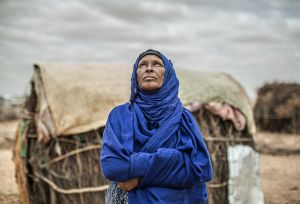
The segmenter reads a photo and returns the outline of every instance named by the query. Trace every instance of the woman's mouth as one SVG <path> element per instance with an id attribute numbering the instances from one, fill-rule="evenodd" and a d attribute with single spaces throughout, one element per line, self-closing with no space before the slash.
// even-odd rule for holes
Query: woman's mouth
<path id="1" fill-rule="evenodd" d="M 143 78 L 145 80 L 154 80 L 155 78 L 156 77 L 148 76 Z"/>

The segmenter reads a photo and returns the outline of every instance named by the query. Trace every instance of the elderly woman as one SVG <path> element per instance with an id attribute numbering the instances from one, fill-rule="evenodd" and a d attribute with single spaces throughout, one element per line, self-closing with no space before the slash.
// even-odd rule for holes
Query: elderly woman
<path id="1" fill-rule="evenodd" d="M 212 170 L 210 158 L 204 141 L 196 123 L 191 113 L 183 107 L 178 95 L 179 83 L 172 62 L 160 52 L 153 50 L 147 50 L 139 55 L 134 65 L 131 81 L 131 101 L 116 107 L 110 112 L 105 129 L 102 142 L 101 165 L 104 176 L 112 181 L 113 197 L 108 199 L 116 203 L 128 202 L 122 196 L 122 192 L 127 191 L 129 204 L 174 203 L 190 204 L 195 203 L 205 203 L 207 199 L 206 182 L 212 179 Z"/>

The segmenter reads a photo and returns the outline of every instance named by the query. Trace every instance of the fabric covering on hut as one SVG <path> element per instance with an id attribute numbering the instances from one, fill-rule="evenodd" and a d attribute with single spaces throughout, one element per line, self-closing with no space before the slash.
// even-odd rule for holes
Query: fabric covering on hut
<path id="1" fill-rule="evenodd" d="M 298 133 L 300 133 L 300 84 L 294 83 L 284 83 L 274 82 L 272 83 L 268 83 L 259 88 L 257 95 L 257 100 L 254 109 L 255 121 L 257 126 L 260 130 L 272 132 Z"/>
<path id="2" fill-rule="evenodd" d="M 34 71 L 31 83 L 31 94 L 27 99 L 23 116 L 19 124 L 14 151 L 14 158 L 17 170 L 16 176 L 19 186 L 21 203 L 104 203 L 104 195 L 109 183 L 102 175 L 99 163 L 99 155 L 101 148 L 101 139 L 107 117 L 112 108 L 129 100 L 131 70 L 130 66 L 89 64 L 40 64 L 34 66 Z M 209 196 L 209 203 L 228 203 L 230 199 L 230 192 L 229 164 L 227 152 L 229 146 L 242 145 L 249 147 L 253 150 L 253 141 L 252 137 L 255 133 L 255 126 L 249 100 L 241 86 L 227 74 L 198 72 L 176 69 L 180 84 L 179 96 L 183 104 L 191 111 L 198 122 L 211 155 L 214 169 L 214 179 L 208 184 Z M 239 192 L 243 187 L 240 187 L 232 190 Z M 245 182 L 250 178 L 244 177 Z M 245 199 L 249 199 L 246 194 Z"/>

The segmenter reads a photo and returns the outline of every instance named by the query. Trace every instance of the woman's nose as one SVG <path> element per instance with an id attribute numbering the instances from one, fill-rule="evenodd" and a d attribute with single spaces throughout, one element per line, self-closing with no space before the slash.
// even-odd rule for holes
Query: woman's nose
<path id="1" fill-rule="evenodd" d="M 146 69 L 147 72 L 152 72 L 153 70 L 152 64 L 151 63 L 149 64 L 148 65 Z"/>

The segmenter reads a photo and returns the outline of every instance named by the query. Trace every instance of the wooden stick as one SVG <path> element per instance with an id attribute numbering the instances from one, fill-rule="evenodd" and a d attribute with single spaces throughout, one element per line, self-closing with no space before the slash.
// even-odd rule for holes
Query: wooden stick
<path id="1" fill-rule="evenodd" d="M 69 152 L 65 154 L 55 158 L 49 161 L 48 164 L 52 164 L 59 161 L 71 156 L 82 152 L 91 150 L 96 149 L 100 149 L 101 147 L 101 145 L 94 145 L 90 146 L 79 149 L 74 150 Z"/>
<path id="2" fill-rule="evenodd" d="M 212 184 L 214 183 L 208 184 L 208 188 L 219 188 L 227 186 L 229 184 L 226 182 L 222 182 L 224 183 L 216 184 Z"/>
<path id="3" fill-rule="evenodd" d="M 41 179 L 54 189 L 56 191 L 63 194 L 76 194 L 80 193 L 95 192 L 104 191 L 108 189 L 109 187 L 109 185 L 106 185 L 94 187 L 89 187 L 74 189 L 63 189 L 57 186 L 57 185 L 47 178 L 41 175 L 38 175 L 36 174 L 34 175 Z"/>
<path id="4" fill-rule="evenodd" d="M 253 139 L 249 138 L 232 138 L 216 137 L 205 137 L 203 138 L 207 141 L 213 141 L 228 142 L 253 142 Z"/>

